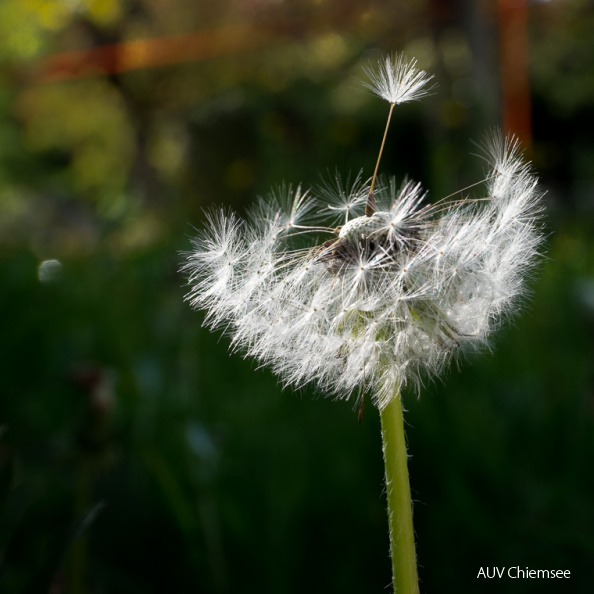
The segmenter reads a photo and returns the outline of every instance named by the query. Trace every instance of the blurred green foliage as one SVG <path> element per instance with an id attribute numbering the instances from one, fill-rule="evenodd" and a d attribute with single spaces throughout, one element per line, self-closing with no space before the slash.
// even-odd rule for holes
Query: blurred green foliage
<path id="1" fill-rule="evenodd" d="M 477 180 L 482 171 L 468 140 L 498 121 L 496 31 L 465 3 L 448 3 L 445 11 L 432 2 L 313 3 L 229 2 L 31 2 L 4 2 L 0 8 L 0 296 L 2 339 L 0 406 L 0 592 L 48 591 L 34 581 L 50 569 L 53 593 L 379 592 L 391 583 L 379 422 L 370 406 L 360 426 L 351 405 L 324 400 L 312 390 L 283 392 L 270 373 L 227 351 L 228 341 L 201 328 L 202 314 L 189 311 L 179 264 L 206 205 L 220 202 L 243 212 L 255 196 L 282 182 L 313 184 L 329 171 L 372 171 L 386 113 L 383 105 L 353 83 L 363 61 L 377 50 L 405 49 L 436 74 L 439 85 L 431 99 L 397 110 L 382 167 L 386 173 L 417 178 L 438 198 Z M 590 133 L 594 120 L 591 70 L 594 16 L 584 0 L 533 4 L 530 15 L 534 140 L 532 155 L 547 194 L 548 256 L 532 285 L 534 296 L 518 318 L 500 329 L 493 351 L 451 370 L 441 384 L 428 386 L 421 399 L 406 395 L 410 464 L 422 592 L 589 592 L 594 581 L 594 480 L 591 472 L 594 450 L 594 179 Z M 49 54 L 147 38 L 223 28 L 232 22 L 268 32 L 288 20 L 295 28 L 284 28 L 269 46 L 158 67 L 43 83 L 40 73 Z M 572 570 L 571 580 L 562 586 L 551 580 L 476 581 L 479 567 L 510 566 Z M 90 525 L 88 513 L 102 502 Z"/>

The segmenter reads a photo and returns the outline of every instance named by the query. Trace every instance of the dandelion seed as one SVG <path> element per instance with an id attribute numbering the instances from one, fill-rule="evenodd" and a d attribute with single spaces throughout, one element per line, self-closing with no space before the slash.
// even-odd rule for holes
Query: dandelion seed
<path id="1" fill-rule="evenodd" d="M 365 71 L 369 78 L 369 82 L 363 85 L 391 104 L 381 144 L 366 203 L 365 214 L 371 216 L 375 212 L 376 204 L 374 193 L 375 182 L 394 107 L 398 104 L 418 99 L 428 94 L 430 90 L 425 87 L 433 77 L 425 72 L 416 69 L 416 59 L 408 60 L 402 55 L 392 54 L 379 61 L 377 67 L 366 66 Z"/>

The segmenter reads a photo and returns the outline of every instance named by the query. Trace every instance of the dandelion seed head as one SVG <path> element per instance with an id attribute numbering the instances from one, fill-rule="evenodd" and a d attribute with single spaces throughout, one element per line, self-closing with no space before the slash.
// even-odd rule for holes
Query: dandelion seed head
<path id="1" fill-rule="evenodd" d="M 225 209 L 209 213 L 184 266 L 191 286 L 186 298 L 194 308 L 207 310 L 205 325 L 228 332 L 233 350 L 242 351 L 275 371 L 287 385 L 299 387 L 314 381 L 328 394 L 347 399 L 356 389 L 370 391 L 376 405 L 382 409 L 404 385 L 419 389 L 426 380 L 439 376 L 449 361 L 463 353 L 488 347 L 490 336 L 505 317 L 513 314 L 525 293 L 525 279 L 537 260 L 542 239 L 539 227 L 540 193 L 535 176 L 524 161 L 517 141 L 491 132 L 481 147 L 489 167 L 480 197 L 428 203 L 422 185 L 408 180 L 399 187 L 393 179 L 377 181 L 373 195 L 377 206 L 371 214 L 361 214 L 372 184 L 360 175 L 343 183 L 339 176 L 317 188 L 283 186 L 258 202 L 246 221 Z M 385 61 L 381 80 L 402 100 L 418 95 L 428 78 L 413 71 L 413 65 L 393 56 Z"/>

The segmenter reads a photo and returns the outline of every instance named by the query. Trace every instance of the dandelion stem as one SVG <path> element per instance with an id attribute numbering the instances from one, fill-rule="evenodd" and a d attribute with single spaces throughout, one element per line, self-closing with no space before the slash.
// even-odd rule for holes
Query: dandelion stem
<path id="1" fill-rule="evenodd" d="M 373 197 L 374 186 L 383 150 L 385 143 L 390 122 L 393 109 L 394 109 L 395 103 L 391 103 L 390 109 L 384 133 L 372 180 L 369 193 L 367 199 L 365 213 L 368 216 L 372 216 L 375 211 L 375 201 Z"/>
<path id="2" fill-rule="evenodd" d="M 381 424 L 386 480 L 388 507 L 388 514 L 394 590 L 396 594 L 419 594 L 410 489 L 408 473 L 406 448 L 402 407 L 400 394 L 397 394 L 381 412 Z"/>

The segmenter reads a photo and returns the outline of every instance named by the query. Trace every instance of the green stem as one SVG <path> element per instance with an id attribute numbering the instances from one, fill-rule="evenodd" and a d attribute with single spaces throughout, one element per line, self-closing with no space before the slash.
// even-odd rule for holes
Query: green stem
<path id="1" fill-rule="evenodd" d="M 398 594 L 419 594 L 410 489 L 408 473 L 406 448 L 401 398 L 398 392 L 386 407 L 381 412 L 381 424 L 386 480 L 391 555 L 392 561 L 394 592 Z"/>

